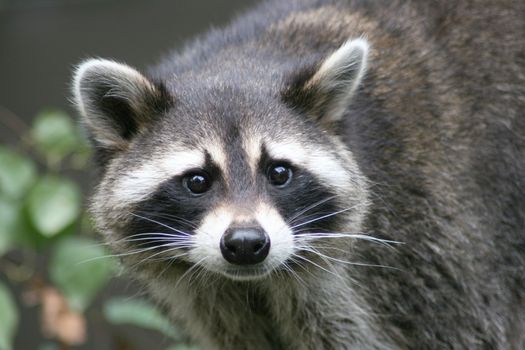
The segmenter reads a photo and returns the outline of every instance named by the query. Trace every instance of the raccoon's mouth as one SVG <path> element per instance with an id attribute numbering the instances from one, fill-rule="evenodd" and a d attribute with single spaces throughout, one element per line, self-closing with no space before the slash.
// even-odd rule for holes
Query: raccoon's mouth
<path id="1" fill-rule="evenodd" d="M 272 270 L 262 265 L 260 266 L 251 266 L 249 267 L 235 266 L 228 267 L 219 272 L 230 279 L 243 281 L 250 280 L 260 279 L 265 277 L 269 275 Z"/>

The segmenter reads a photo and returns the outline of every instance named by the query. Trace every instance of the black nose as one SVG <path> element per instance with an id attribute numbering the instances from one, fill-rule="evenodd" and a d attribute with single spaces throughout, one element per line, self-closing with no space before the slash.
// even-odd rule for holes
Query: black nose
<path id="1" fill-rule="evenodd" d="M 267 257 L 270 247 L 270 240 L 265 231 L 259 228 L 229 228 L 223 235 L 220 243 L 220 247 L 223 257 L 230 263 L 238 265 L 248 265 L 260 263 Z"/>

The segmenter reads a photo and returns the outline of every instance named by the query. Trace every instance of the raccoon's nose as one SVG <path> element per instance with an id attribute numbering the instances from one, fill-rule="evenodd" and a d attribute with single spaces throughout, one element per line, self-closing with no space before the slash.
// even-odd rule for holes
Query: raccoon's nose
<path id="1" fill-rule="evenodd" d="M 220 247 L 223 257 L 230 263 L 238 265 L 248 265 L 260 263 L 267 257 L 270 247 L 270 240 L 265 231 L 259 228 L 229 228 L 223 235 L 220 242 Z"/>

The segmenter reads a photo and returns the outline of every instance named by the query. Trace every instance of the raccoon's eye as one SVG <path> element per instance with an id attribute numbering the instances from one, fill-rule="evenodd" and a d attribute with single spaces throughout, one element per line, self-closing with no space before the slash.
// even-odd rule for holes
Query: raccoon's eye
<path id="1" fill-rule="evenodd" d="M 269 169 L 267 175 L 269 182 L 273 185 L 279 187 L 283 187 L 287 185 L 290 181 L 292 177 L 292 171 L 290 167 L 284 164 L 273 164 Z"/>
<path id="2" fill-rule="evenodd" d="M 205 192 L 210 188 L 211 184 L 208 174 L 202 171 L 193 172 L 186 175 L 183 179 L 183 184 L 191 193 L 196 194 L 201 194 Z"/>

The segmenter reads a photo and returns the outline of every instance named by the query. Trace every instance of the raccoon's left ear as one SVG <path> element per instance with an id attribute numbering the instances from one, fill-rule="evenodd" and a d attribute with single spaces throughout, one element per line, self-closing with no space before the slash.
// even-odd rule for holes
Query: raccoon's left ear
<path id="1" fill-rule="evenodd" d="M 131 139 L 146 127 L 151 120 L 161 113 L 171 105 L 171 98 L 163 85 L 154 83 L 138 71 L 127 65 L 104 59 L 91 59 L 80 64 L 75 73 L 73 81 L 73 88 L 74 100 L 89 134 L 97 149 L 114 152 L 125 148 Z"/>
<path id="2" fill-rule="evenodd" d="M 313 70 L 304 71 L 294 77 L 283 93 L 283 100 L 294 108 L 298 108 L 319 122 L 325 124 L 330 124 L 339 120 L 343 117 L 344 113 L 362 80 L 366 71 L 369 45 L 365 39 L 355 39 L 346 42 Z"/>

